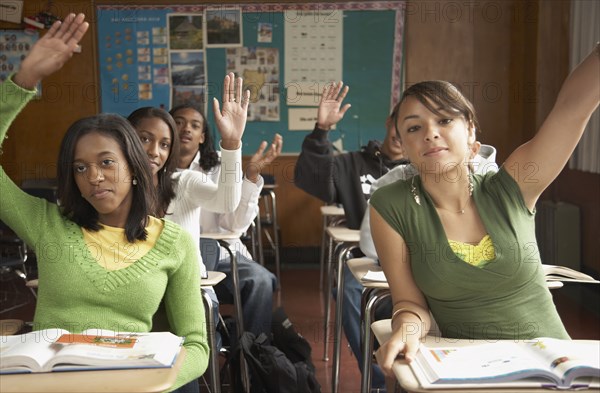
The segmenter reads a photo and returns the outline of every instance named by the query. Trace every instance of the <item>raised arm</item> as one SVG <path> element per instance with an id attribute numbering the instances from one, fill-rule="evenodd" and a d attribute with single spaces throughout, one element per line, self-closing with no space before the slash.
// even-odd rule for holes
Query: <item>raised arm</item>
<path id="1" fill-rule="evenodd" d="M 263 140 L 258 149 L 251 158 L 247 165 L 245 173 L 245 177 L 252 182 L 256 183 L 261 173 L 265 166 L 273 162 L 281 153 L 283 143 L 283 139 L 280 134 L 276 133 L 271 144 L 267 150 L 267 142 Z"/>
<path id="2" fill-rule="evenodd" d="M 504 167 L 518 183 L 527 206 L 532 210 L 537 200 L 546 187 L 556 178 L 565 165 L 580 139 L 592 113 L 596 110 L 600 101 L 600 45 L 597 44 L 594 50 L 572 71 L 563 84 L 553 108 L 534 137 L 528 142 L 516 149 L 505 162 Z"/>
<path id="3" fill-rule="evenodd" d="M 246 125 L 248 108 L 250 96 L 249 90 L 242 92 L 243 81 L 242 78 L 235 78 L 234 73 L 229 73 L 224 78 L 222 111 L 218 101 L 215 97 L 213 103 L 213 107 L 216 124 L 221 136 L 221 147 L 228 150 L 235 150 L 241 147 L 241 139 Z"/>
<path id="4" fill-rule="evenodd" d="M 41 79 L 59 70 L 62 66 L 71 56 L 75 47 L 89 26 L 84 20 L 83 14 L 76 16 L 72 14 L 66 17 L 64 22 L 55 22 L 48 32 L 35 44 L 21 64 L 19 71 L 8 80 L 0 84 L 0 147 L 11 124 L 20 111 L 35 94 L 34 88 Z M 0 165 L 0 219 L 12 228 L 14 232 L 29 245 L 34 247 L 38 237 L 43 232 L 44 224 L 48 224 L 48 216 L 51 209 L 45 208 L 46 201 L 29 195 L 20 189 L 8 176 Z"/>
<path id="5" fill-rule="evenodd" d="M 334 152 L 332 144 L 328 139 L 328 134 L 331 127 L 341 120 L 351 105 L 342 103 L 348 92 L 348 86 L 343 87 L 342 81 L 328 85 L 324 89 L 320 101 L 317 116 L 317 121 L 314 131 L 305 138 L 302 145 L 302 150 L 296 163 L 294 180 L 297 187 L 327 203 L 339 202 L 334 183 Z"/>
<path id="6" fill-rule="evenodd" d="M 379 260 L 387 279 L 392 297 L 393 304 L 392 325 L 392 337 L 379 348 L 380 366 L 386 375 L 393 377 L 392 364 L 399 354 L 403 353 L 410 362 L 414 357 L 419 346 L 419 339 L 428 333 L 431 325 L 429 310 L 425 298 L 415 283 L 410 266 L 409 250 L 401 235 L 389 225 L 375 209 L 370 207 L 370 221 L 372 233 Z"/>
<path id="7" fill-rule="evenodd" d="M 38 40 L 22 63 L 19 70 L 13 79 L 16 84 L 26 89 L 32 90 L 44 78 L 50 75 L 60 69 L 72 55 L 77 47 L 79 42 L 89 27 L 88 23 L 84 21 L 85 17 L 84 14 L 69 14 L 63 22 L 58 21 L 54 23 L 47 33 Z"/>
<path id="8" fill-rule="evenodd" d="M 267 148 L 267 142 L 263 141 L 246 166 L 245 175 L 242 185 L 242 193 L 239 205 L 232 213 L 223 214 L 218 218 L 220 228 L 230 232 L 241 233 L 246 231 L 254 220 L 259 211 L 258 202 L 264 183 L 261 173 L 266 165 L 270 164 L 281 154 L 283 139 L 280 134 L 275 134 L 272 143 Z"/>

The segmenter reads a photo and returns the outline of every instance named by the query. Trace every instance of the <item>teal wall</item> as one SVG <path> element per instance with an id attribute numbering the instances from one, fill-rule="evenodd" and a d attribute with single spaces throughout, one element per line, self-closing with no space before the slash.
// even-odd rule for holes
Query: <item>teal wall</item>
<path id="1" fill-rule="evenodd" d="M 344 150 L 355 150 L 372 138 L 382 140 L 385 132 L 384 122 L 390 110 L 395 22 L 396 10 L 383 10 L 381 11 L 344 11 L 343 42 L 343 82 L 351 88 L 345 102 L 353 104 L 344 118 L 330 136 L 331 141 L 342 137 Z M 281 84 L 285 80 L 284 69 L 284 16 L 282 12 L 270 12 L 266 13 L 243 13 L 243 45 L 247 47 L 259 46 L 279 48 L 280 74 Z M 281 88 L 282 93 L 279 122 L 267 122 L 263 121 L 249 122 L 244 135 L 244 154 L 251 154 L 258 146 L 262 140 L 270 141 L 275 133 L 279 132 L 284 138 L 284 153 L 296 153 L 300 151 L 303 139 L 310 131 L 287 131 L 288 125 L 287 107 L 285 98 L 286 88 Z M 221 101 L 220 87 L 225 74 L 225 48 L 207 48 L 207 79 L 209 83 L 208 96 L 208 117 L 211 130 L 216 133 L 211 101 L 214 95 Z M 259 22 L 273 23 L 273 43 L 257 43 L 257 27 Z M 314 107 L 315 114 L 318 109 Z"/>

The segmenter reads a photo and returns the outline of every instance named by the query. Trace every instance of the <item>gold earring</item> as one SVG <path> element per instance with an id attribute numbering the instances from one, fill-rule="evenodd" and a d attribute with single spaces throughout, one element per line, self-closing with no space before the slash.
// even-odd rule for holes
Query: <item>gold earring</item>
<path id="1" fill-rule="evenodd" d="M 469 168 L 468 173 L 468 185 L 469 197 L 471 197 L 473 193 L 474 188 L 473 177 L 472 173 L 471 168 Z"/>

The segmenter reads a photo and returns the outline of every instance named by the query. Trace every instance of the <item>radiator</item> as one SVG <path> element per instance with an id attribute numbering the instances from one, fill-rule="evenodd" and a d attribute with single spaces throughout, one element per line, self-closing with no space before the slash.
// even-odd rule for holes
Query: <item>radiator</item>
<path id="1" fill-rule="evenodd" d="M 563 202 L 541 201 L 537 204 L 536 223 L 536 235 L 540 252 L 542 263 L 546 264 L 566 266 L 578 271 L 581 271 L 581 251 L 580 228 L 580 211 L 578 206 Z"/>

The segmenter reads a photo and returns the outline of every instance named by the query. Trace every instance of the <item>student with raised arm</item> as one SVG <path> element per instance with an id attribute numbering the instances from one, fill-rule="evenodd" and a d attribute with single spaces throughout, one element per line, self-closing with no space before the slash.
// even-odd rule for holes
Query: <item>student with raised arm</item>
<path id="1" fill-rule="evenodd" d="M 223 90 L 227 96 L 232 90 L 239 98 L 234 101 L 225 96 L 222 111 L 217 100 L 213 101 L 215 118 L 222 137 L 221 148 L 221 155 L 224 165 L 232 170 L 223 172 L 212 178 L 201 172 L 185 170 L 177 171 L 179 161 L 180 145 L 177 125 L 169 113 L 159 108 L 145 107 L 138 109 L 130 114 L 128 119 L 136 129 L 148 158 L 153 173 L 154 183 L 158 190 L 159 205 L 156 215 L 178 223 L 192 234 L 192 238 L 200 239 L 200 229 L 199 224 L 203 210 L 221 213 L 230 213 L 236 210 L 242 197 L 241 140 L 246 124 L 248 100 L 242 91 L 242 81 L 240 77 L 236 86 L 234 75 L 232 73 L 225 76 Z M 203 272 L 205 266 L 200 261 Z"/>
<path id="2" fill-rule="evenodd" d="M 108 329 L 117 332 L 149 332 L 152 327 L 152 317 L 164 296 L 168 317 L 174 333 L 185 338 L 186 358 L 171 390 L 194 381 L 204 372 L 208 363 L 208 348 L 203 307 L 201 300 L 197 245 L 180 226 L 151 216 L 156 197 L 147 157 L 133 128 L 124 118 L 113 115 L 98 115 L 76 121 L 67 131 L 62 141 L 57 165 L 60 206 L 26 194 L 0 169 L 0 218 L 22 239 L 35 250 L 38 258 L 39 280 L 38 296 L 34 319 L 34 329 L 61 328 L 77 333 L 90 328 Z M 34 96 L 36 83 L 60 68 L 71 56 L 88 27 L 83 14 L 70 14 L 63 23 L 56 22 L 32 48 L 17 73 L 0 85 L 0 95 L 3 100 L 0 110 L 0 141 L 4 138 L 11 123 L 28 101 Z"/>
<path id="3" fill-rule="evenodd" d="M 258 213 L 258 201 L 264 181 L 260 173 L 264 166 L 270 163 L 280 154 L 283 141 L 280 135 L 276 134 L 269 148 L 264 140 L 247 165 L 244 178 L 240 183 L 242 188 L 240 205 L 232 213 L 215 213 L 203 210 L 198 227 L 199 233 L 219 233 L 228 232 L 241 233 L 246 231 Z M 235 239 L 230 242 L 230 248 L 237 256 L 239 281 L 244 324 L 244 328 L 257 336 L 264 332 L 270 338 L 273 297 L 273 292 L 276 287 L 276 277 L 267 269 L 254 261 L 245 246 L 240 239 Z M 173 108 L 170 112 L 173 116 L 178 127 L 181 146 L 181 153 L 178 167 L 183 170 L 202 173 L 215 181 L 225 173 L 232 170 L 214 148 L 213 139 L 204 115 L 197 109 L 189 104 Z M 231 262 L 228 252 L 222 249 L 220 253 L 220 261 L 215 269 L 226 274 L 226 278 L 214 288 L 221 303 L 232 304 L 234 290 L 231 272 Z"/>
<path id="4" fill-rule="evenodd" d="M 430 311 L 443 337 L 489 339 L 527 339 L 543 336 L 565 339 L 569 337 L 557 312 L 546 284 L 535 237 L 534 219 L 536 202 L 543 191 L 560 173 L 578 142 L 591 115 L 598 106 L 600 98 L 600 45 L 575 68 L 563 84 L 554 107 L 533 138 L 515 150 L 496 173 L 473 176 L 468 163 L 476 152 L 475 132 L 479 125 L 472 105 L 450 82 L 428 81 L 410 86 L 402 96 L 397 122 L 402 147 L 418 174 L 407 180 L 401 180 L 377 190 L 371 198 L 371 229 L 377 252 L 387 278 L 393 299 L 392 337 L 379 348 L 381 366 L 388 376 L 393 376 L 391 369 L 394 359 L 402 353 L 411 362 L 419 346 L 419 339 L 428 334 L 431 324 Z"/>
<path id="5" fill-rule="evenodd" d="M 347 228 L 359 229 L 371 193 L 370 184 L 395 167 L 407 163 L 396 137 L 392 119 L 394 111 L 385 121 L 385 135 L 382 143 L 374 139 L 357 151 L 334 155 L 334 148 L 328 137 L 331 128 L 340 121 L 351 106 L 349 103 L 342 104 L 350 88 L 341 81 L 326 86 L 322 93 L 317 113 L 317 122 L 313 131 L 305 137 L 294 171 L 294 182 L 297 187 L 327 203 L 340 204 L 344 208 Z"/>

